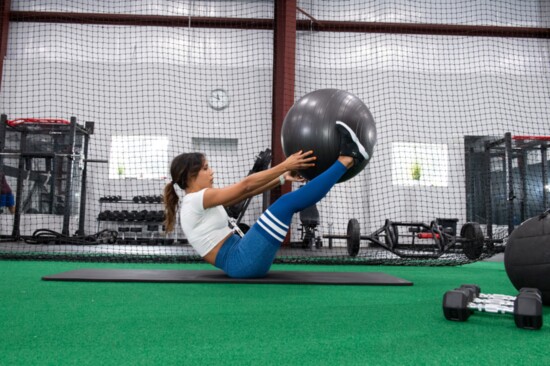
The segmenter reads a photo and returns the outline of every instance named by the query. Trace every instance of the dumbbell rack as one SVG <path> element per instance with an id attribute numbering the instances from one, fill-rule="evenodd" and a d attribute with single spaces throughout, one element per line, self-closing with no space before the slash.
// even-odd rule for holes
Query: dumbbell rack
<path id="1" fill-rule="evenodd" d="M 98 233 L 101 229 L 102 223 L 111 222 L 120 224 L 115 230 L 119 235 L 117 241 L 118 244 L 127 244 L 160 245 L 170 245 L 177 241 L 177 231 L 174 232 L 174 238 L 170 238 L 162 237 L 163 227 L 162 223 L 164 220 L 162 215 L 152 215 L 149 217 L 134 218 L 108 219 L 97 219 L 98 223 L 97 229 Z M 119 199 L 111 201 L 99 199 L 99 210 L 102 214 L 104 205 L 125 205 L 129 206 L 148 205 L 160 205 L 160 202 L 148 201 L 150 202 L 137 201 L 134 199 Z M 150 211 L 150 213 L 155 213 L 161 211 Z M 119 212 L 128 211 L 127 209 Z M 143 235 L 147 233 L 150 235 Z"/>

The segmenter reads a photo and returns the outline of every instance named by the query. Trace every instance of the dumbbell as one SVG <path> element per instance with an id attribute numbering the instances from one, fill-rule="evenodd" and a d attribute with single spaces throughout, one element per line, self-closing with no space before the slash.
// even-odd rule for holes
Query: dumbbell
<path id="1" fill-rule="evenodd" d="M 115 215 L 114 212 L 110 211 L 111 210 L 107 210 L 103 212 L 103 214 L 102 219 L 106 221 L 111 221 L 115 219 Z"/>
<path id="2" fill-rule="evenodd" d="M 158 212 L 157 210 L 157 217 L 156 221 L 161 222 L 163 222 L 165 219 L 165 212 L 163 210 L 159 210 Z"/>
<path id="3" fill-rule="evenodd" d="M 145 221 L 147 217 L 148 213 L 148 210 L 142 210 L 136 214 L 135 219 L 137 221 Z"/>
<path id="4" fill-rule="evenodd" d="M 120 196 L 104 196 L 99 199 L 100 202 L 118 202 L 123 198 Z"/>
<path id="5" fill-rule="evenodd" d="M 475 285 L 464 285 L 459 288 L 446 292 L 443 298 L 443 311 L 446 319 L 456 321 L 466 321 L 473 312 L 477 310 L 482 312 L 508 314 L 513 314 L 516 325 L 518 328 L 539 330 L 543 325 L 541 292 L 539 290 L 531 288 L 522 288 L 517 296 L 510 296 L 495 294 L 483 294 L 479 291 L 479 287 Z"/>
<path id="6" fill-rule="evenodd" d="M 121 210 L 120 219 L 120 221 L 129 221 L 130 215 L 129 211 L 127 210 Z"/>
<path id="7" fill-rule="evenodd" d="M 134 196 L 133 198 L 133 202 L 136 203 L 147 203 L 147 196 Z"/>
<path id="8" fill-rule="evenodd" d="M 119 220 L 120 212 L 119 210 L 113 210 L 112 212 L 111 210 L 109 217 L 108 216 L 108 221 L 117 221 Z"/>
<path id="9" fill-rule="evenodd" d="M 137 210 L 133 210 L 128 212 L 127 220 L 130 221 L 136 221 L 137 219 L 138 212 Z"/>
<path id="10" fill-rule="evenodd" d="M 145 216 L 145 221 L 154 222 L 152 221 L 157 221 L 157 212 L 155 211 L 149 211 Z"/>

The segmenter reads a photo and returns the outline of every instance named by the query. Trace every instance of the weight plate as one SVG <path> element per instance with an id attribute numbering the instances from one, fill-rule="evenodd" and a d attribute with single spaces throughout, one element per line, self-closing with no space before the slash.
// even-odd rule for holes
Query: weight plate
<path id="1" fill-rule="evenodd" d="M 467 258 L 473 260 L 478 259 L 481 255 L 483 251 L 484 239 L 484 235 L 482 230 L 479 224 L 475 222 L 469 222 L 462 226 L 460 235 L 462 239 L 462 247 L 463 251 Z"/>
<path id="2" fill-rule="evenodd" d="M 436 244 L 438 250 L 438 254 L 442 254 L 442 252 L 446 249 L 447 241 L 442 229 L 440 227 L 437 221 L 432 221 L 430 224 L 430 229 L 433 235 L 433 238 Z"/>
<path id="3" fill-rule="evenodd" d="M 397 246 L 399 242 L 399 235 L 397 226 L 393 224 L 390 220 L 387 219 L 384 226 L 385 232 L 385 243 L 388 248 L 388 249 L 392 250 L 397 247 Z"/>
<path id="4" fill-rule="evenodd" d="M 350 256 L 354 257 L 358 254 L 360 246 L 360 227 L 357 219 L 351 219 L 348 221 L 347 232 L 347 251 Z"/>

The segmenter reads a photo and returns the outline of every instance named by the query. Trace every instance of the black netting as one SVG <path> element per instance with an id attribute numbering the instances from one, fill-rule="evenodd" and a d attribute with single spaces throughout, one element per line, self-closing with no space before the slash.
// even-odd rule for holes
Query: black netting
<path id="1" fill-rule="evenodd" d="M 18 204 L 13 215 L 5 198 L 0 216 L 0 256 L 7 258 L 176 262 L 200 260 L 180 230 L 168 235 L 163 231 L 161 193 L 168 180 L 168 167 L 172 157 L 182 152 L 204 151 L 215 171 L 216 185 L 225 186 L 244 177 L 280 136 L 273 136 L 273 102 L 276 53 L 274 46 L 277 2 L 269 1 L 12 1 L 6 54 L 3 63 L 0 98 L 2 122 L 0 166 Z M 295 58 L 293 88 L 281 90 L 296 100 L 311 91 L 328 88 L 343 89 L 358 96 L 369 108 L 376 122 L 378 139 L 373 158 L 363 173 L 337 186 L 316 207 L 320 217 L 309 227 L 298 214 L 294 219 L 289 242 L 282 247 L 276 260 L 286 262 L 450 265 L 464 263 L 501 252 L 510 231 L 522 221 L 545 210 L 548 205 L 547 135 L 549 59 L 548 28 L 550 9 L 544 1 L 509 2 L 433 1 L 395 1 L 297 1 L 296 17 Z M 233 212 L 244 228 L 253 224 L 268 203 L 268 195 L 260 195 Z M 360 241 L 347 240 L 350 219 L 357 219 Z M 52 124 L 49 118 L 62 119 L 68 124 Z"/>

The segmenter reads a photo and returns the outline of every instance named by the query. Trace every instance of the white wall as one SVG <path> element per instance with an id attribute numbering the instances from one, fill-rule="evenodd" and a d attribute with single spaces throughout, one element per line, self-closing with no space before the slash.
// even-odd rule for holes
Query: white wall
<path id="1" fill-rule="evenodd" d="M 337 191 L 324 203 L 333 210 L 342 202 L 350 202 L 353 207 L 370 198 L 364 211 L 369 219 L 364 221 L 359 218 L 365 232 L 370 232 L 382 226 L 386 218 L 396 221 L 423 221 L 428 223 L 437 217 L 458 218 L 462 224 L 466 219 L 463 139 L 465 135 L 491 135 L 502 136 L 509 131 L 516 135 L 550 135 L 550 128 L 546 122 L 546 116 L 550 112 L 548 78 L 548 41 L 530 39 L 401 35 L 323 33 L 318 32 L 301 32 L 299 39 L 298 50 L 297 95 L 328 86 L 345 89 L 359 96 L 369 107 L 377 123 L 378 139 L 374 157 L 362 179 L 353 179 L 349 191 Z M 393 185 L 391 178 L 391 142 L 442 143 L 447 144 L 449 155 L 449 185 L 445 187 L 409 187 Z M 338 219 L 341 233 L 348 219 L 357 213 L 340 213 L 329 217 Z M 358 203 L 353 197 L 362 196 Z"/>
<path id="2" fill-rule="evenodd" d="M 13 0 L 12 5 L 12 10 L 43 11 L 56 12 L 109 13 L 150 15 L 185 16 L 212 16 L 245 18 L 249 17 L 260 18 L 273 18 L 273 0 L 240 0 L 222 1 L 200 0 L 180 0 L 176 1 L 170 0 L 127 0 L 120 2 L 109 0 L 82 1 L 66 0 Z"/>
<path id="3" fill-rule="evenodd" d="M 383 1 L 371 0 L 345 0 L 341 1 L 325 0 L 298 0 L 298 6 L 316 19 L 321 20 L 339 20 L 373 22 L 445 24 L 517 26 L 534 27 L 545 27 L 549 25 L 548 13 L 550 9 L 549 3 L 544 0 L 524 0 L 518 1 L 496 0 L 424 0 L 420 1 L 406 0 L 387 0 Z M 307 19 L 304 15 L 300 14 L 300 18 Z"/>
<path id="4" fill-rule="evenodd" d="M 272 39 L 272 31 L 207 30 L 142 27 L 117 27 L 11 23 L 9 49 L 5 62 L 0 102 L 9 117 L 49 117 L 68 118 L 75 115 L 79 121 L 96 121 L 95 134 L 91 137 L 90 159 L 109 159 L 109 146 L 112 135 L 166 135 L 170 137 L 169 157 L 193 150 L 192 137 L 217 137 L 238 139 L 238 149 L 231 158 L 224 156 L 208 156 L 216 172 L 216 181 L 221 185 L 229 184 L 246 175 L 252 167 L 256 154 L 271 146 Z M 135 195 L 159 195 L 167 180 L 108 180 L 108 165 L 90 164 L 88 178 L 88 220 L 95 220 L 99 209 L 97 204 L 99 197 L 107 195 L 121 195 L 125 198 L 131 198 Z M 230 96 L 230 107 L 221 111 L 215 111 L 207 106 L 207 94 L 214 88 L 225 88 Z M 261 203 L 258 197 L 250 206 L 248 223 L 260 214 Z M 130 209 L 160 209 L 161 207 L 141 206 Z M 129 209 L 125 207 L 112 205 L 101 209 Z M 167 174 L 170 161 L 165 161 Z M 91 223 L 90 230 L 96 226 Z"/>
<path id="5" fill-rule="evenodd" d="M 349 218 L 357 217 L 366 233 L 381 226 L 385 219 L 428 222 L 437 217 L 455 217 L 465 221 L 464 135 L 500 135 L 504 133 L 550 135 L 546 120 L 549 114 L 548 41 L 536 39 L 299 32 L 296 56 L 296 98 L 316 89 L 341 88 L 358 95 L 369 107 L 377 123 L 378 139 L 374 157 L 366 170 L 352 180 L 337 186 L 319 206 L 325 233 L 332 222 L 336 232 L 342 232 Z M 238 161 L 222 156 L 212 157 L 219 183 L 227 184 L 246 174 L 252 165 L 254 155 L 271 144 L 271 121 L 273 32 L 267 31 L 11 23 L 8 54 L 5 61 L 0 101 L 2 111 L 12 117 L 78 117 L 79 121 L 92 120 L 96 122 L 96 134 L 92 138 L 90 158 L 107 159 L 111 134 L 167 134 L 171 137 L 170 156 L 190 150 L 192 138 L 209 136 L 239 139 Z M 544 27 L 548 25 L 549 6 L 543 1 L 512 2 L 508 1 L 427 1 L 420 3 L 402 0 L 391 2 L 359 1 L 311 1 L 299 1 L 299 6 L 318 19 L 496 25 Z M 182 2 L 175 8 L 168 7 L 169 2 L 131 2 L 117 10 L 112 2 L 90 2 L 85 9 L 73 9 L 74 2 L 15 2 L 14 9 L 29 10 L 139 13 L 144 14 L 262 17 L 272 17 L 272 1 L 258 1 L 224 2 Z M 449 185 L 445 187 L 406 187 L 393 185 L 391 180 L 390 145 L 395 142 L 447 143 L 449 155 Z M 90 167 L 88 219 L 94 221 L 98 209 L 97 200 L 102 195 L 158 194 L 166 181 L 129 181 L 107 180 L 107 166 L 94 165 Z M 207 91 L 219 87 L 227 89 L 231 97 L 231 107 L 219 112 L 209 109 L 206 102 Z M 248 223 L 261 213 L 258 198 L 249 210 Z"/>

